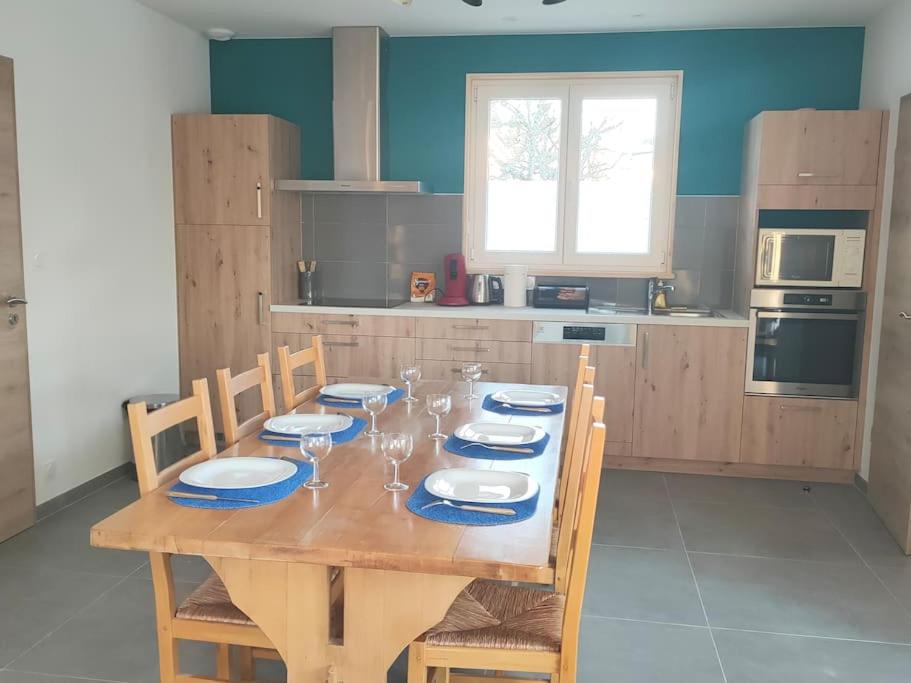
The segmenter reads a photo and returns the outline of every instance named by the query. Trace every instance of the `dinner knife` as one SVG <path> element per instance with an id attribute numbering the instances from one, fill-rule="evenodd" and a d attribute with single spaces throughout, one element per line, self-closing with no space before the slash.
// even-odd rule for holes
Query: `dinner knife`
<path id="1" fill-rule="evenodd" d="M 251 499 L 221 497 L 210 494 L 200 494 L 172 491 L 167 493 L 167 496 L 171 498 L 192 499 L 196 500 L 217 501 L 227 502 L 250 503 L 260 504 L 262 501 Z"/>
<path id="2" fill-rule="evenodd" d="M 534 449 L 526 447 L 514 447 L 484 444 L 479 442 L 470 442 L 460 447 L 460 450 L 475 446 L 479 446 L 486 449 L 490 450 L 524 454 L 534 454 Z"/>
<path id="3" fill-rule="evenodd" d="M 451 507 L 460 510 L 486 513 L 507 516 L 512 516 L 516 515 L 516 510 L 509 508 L 499 508 L 469 505 L 458 505 L 446 499 L 441 499 L 422 506 L 420 510 L 423 510 L 440 505 Z"/>

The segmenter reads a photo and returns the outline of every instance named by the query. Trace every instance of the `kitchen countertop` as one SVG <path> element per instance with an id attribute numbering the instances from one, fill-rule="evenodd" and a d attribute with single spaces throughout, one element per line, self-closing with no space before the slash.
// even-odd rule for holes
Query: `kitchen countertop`
<path id="1" fill-rule="evenodd" d="M 310 306 L 295 304 L 272 305 L 270 309 L 272 313 L 371 315 L 380 316 L 458 318 L 546 321 L 592 323 L 620 323 L 658 325 L 721 327 L 749 327 L 749 320 L 731 311 L 717 311 L 720 317 L 694 318 L 628 313 L 591 313 L 579 310 L 534 308 L 530 307 L 506 307 L 501 305 L 449 307 L 428 303 L 409 303 L 390 308 L 323 306 Z"/>

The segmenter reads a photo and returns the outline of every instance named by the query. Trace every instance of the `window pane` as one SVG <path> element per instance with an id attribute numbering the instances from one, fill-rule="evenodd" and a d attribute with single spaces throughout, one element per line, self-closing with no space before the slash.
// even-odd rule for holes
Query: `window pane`
<path id="1" fill-rule="evenodd" d="M 551 252 L 555 251 L 561 136 L 561 101 L 549 99 L 498 99 L 490 101 L 488 140 L 486 249 L 492 251 L 526 251 Z"/>
<path id="2" fill-rule="evenodd" d="M 657 114 L 657 101 L 653 99 L 585 99 L 582 104 L 581 140 L 579 153 L 580 171 L 577 236 L 577 252 L 582 253 L 644 254 L 649 252 Z"/>

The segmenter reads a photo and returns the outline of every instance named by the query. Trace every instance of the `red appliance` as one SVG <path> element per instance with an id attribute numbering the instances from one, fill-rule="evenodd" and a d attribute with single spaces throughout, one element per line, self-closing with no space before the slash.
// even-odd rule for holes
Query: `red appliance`
<path id="1" fill-rule="evenodd" d="M 444 287 L 443 296 L 438 303 L 445 306 L 467 306 L 469 302 L 466 296 L 467 290 L 467 281 L 465 260 L 463 254 L 455 253 L 444 256 Z"/>

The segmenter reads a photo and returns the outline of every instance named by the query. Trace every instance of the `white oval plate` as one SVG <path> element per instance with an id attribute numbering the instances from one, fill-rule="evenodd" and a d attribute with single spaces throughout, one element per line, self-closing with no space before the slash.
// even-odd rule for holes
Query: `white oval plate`
<path id="1" fill-rule="evenodd" d="M 538 427 L 515 424 L 497 423 L 469 423 L 459 427 L 454 433 L 456 437 L 470 442 L 495 445 L 524 445 L 536 443 L 545 437 L 545 431 Z"/>
<path id="2" fill-rule="evenodd" d="M 492 398 L 499 402 L 520 406 L 533 407 L 542 407 L 558 405 L 563 402 L 563 398 L 559 395 L 555 393 L 535 390 L 506 390 L 494 393 Z"/>
<path id="3" fill-rule="evenodd" d="M 360 400 L 367 394 L 376 392 L 391 393 L 395 388 L 389 385 L 344 383 L 326 385 L 319 391 L 322 395 L 334 398 L 353 400 Z"/>
<path id="4" fill-rule="evenodd" d="M 230 457 L 211 460 L 192 466 L 180 474 L 179 478 L 181 482 L 192 486 L 219 489 L 234 489 L 251 488 L 275 484 L 285 480 L 296 474 L 297 469 L 294 464 L 285 460 L 274 458 L 244 457 Z"/>
<path id="5" fill-rule="evenodd" d="M 349 428 L 353 423 L 353 419 L 350 415 L 336 414 L 290 414 L 270 418 L 264 422 L 264 428 L 271 432 L 293 436 L 298 435 L 306 431 L 315 431 L 331 433 L 341 432 Z"/>
<path id="6" fill-rule="evenodd" d="M 424 484 L 426 490 L 434 496 L 455 501 L 475 503 L 508 503 L 525 501 L 533 497 L 539 491 L 539 486 L 535 480 L 524 473 L 463 468 L 450 468 L 436 471 L 427 477 Z"/>

